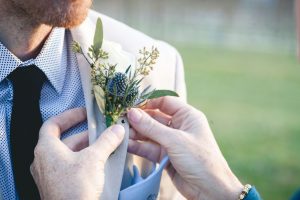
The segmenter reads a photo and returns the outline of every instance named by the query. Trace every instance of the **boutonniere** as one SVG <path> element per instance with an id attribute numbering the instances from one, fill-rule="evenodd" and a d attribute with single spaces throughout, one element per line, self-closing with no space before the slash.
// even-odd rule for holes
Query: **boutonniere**
<path id="1" fill-rule="evenodd" d="M 125 115 L 127 110 L 134 107 L 139 107 L 147 102 L 147 100 L 157 98 L 164 96 L 179 96 L 176 92 L 168 90 L 161 90 L 151 89 L 151 85 L 142 90 L 141 88 L 141 84 L 145 77 L 149 75 L 155 66 L 159 57 L 159 50 L 155 47 L 149 48 L 143 47 L 139 52 L 139 57 L 134 60 L 131 65 L 125 66 L 129 59 L 130 61 L 130 56 L 124 52 L 122 50 L 120 45 L 106 41 L 105 49 L 103 46 L 103 29 L 100 17 L 97 21 L 93 44 L 90 46 L 86 55 L 78 42 L 74 41 L 73 46 L 73 51 L 76 53 L 82 54 L 90 65 L 91 69 L 91 80 L 93 87 L 93 91 L 98 107 L 105 117 L 107 127 L 108 127 L 116 123 L 120 117 Z"/>

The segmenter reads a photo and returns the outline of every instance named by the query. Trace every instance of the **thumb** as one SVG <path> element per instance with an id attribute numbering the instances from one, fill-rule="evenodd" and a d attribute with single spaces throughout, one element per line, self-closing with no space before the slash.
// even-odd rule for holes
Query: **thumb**
<path id="1" fill-rule="evenodd" d="M 139 109 L 133 108 L 128 111 L 128 118 L 131 125 L 139 134 L 152 140 L 166 148 L 167 148 L 174 142 L 172 142 L 177 135 L 177 130 L 167 127 L 167 126 L 160 123 L 151 117 L 146 113 Z"/>
<path id="2" fill-rule="evenodd" d="M 95 153 L 102 159 L 100 160 L 106 161 L 109 156 L 114 152 L 124 139 L 125 131 L 124 127 L 120 125 L 113 125 L 104 131 L 99 137 L 90 147 L 94 153 Z"/>

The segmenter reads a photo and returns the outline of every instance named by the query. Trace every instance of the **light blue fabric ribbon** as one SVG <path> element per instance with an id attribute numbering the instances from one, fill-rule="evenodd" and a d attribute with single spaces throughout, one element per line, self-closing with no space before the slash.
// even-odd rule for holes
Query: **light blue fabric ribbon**
<path id="1" fill-rule="evenodd" d="M 168 155 L 162 159 L 158 166 L 154 163 L 153 164 L 152 173 L 151 171 L 150 175 L 145 178 L 141 177 L 141 176 L 137 167 L 133 165 L 133 177 L 131 186 L 126 188 L 121 191 L 120 192 L 119 196 L 119 200 L 154 200 L 157 198 L 159 191 L 162 173 L 164 168 L 165 168 L 169 161 Z"/>

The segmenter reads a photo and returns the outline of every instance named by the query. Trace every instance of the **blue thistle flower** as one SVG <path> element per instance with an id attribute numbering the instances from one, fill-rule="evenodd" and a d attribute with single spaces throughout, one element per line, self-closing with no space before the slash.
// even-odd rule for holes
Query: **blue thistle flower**
<path id="1" fill-rule="evenodd" d="M 119 72 L 117 72 L 113 78 L 109 80 L 108 85 L 108 90 L 110 94 L 122 97 L 125 95 L 126 88 L 128 83 L 128 80 L 126 74 Z"/>
<path id="2" fill-rule="evenodd" d="M 137 100 L 138 96 L 139 93 L 138 88 L 135 87 L 131 89 L 131 92 L 130 90 L 127 96 L 126 95 L 125 104 L 128 106 L 132 106 L 135 102 Z"/>

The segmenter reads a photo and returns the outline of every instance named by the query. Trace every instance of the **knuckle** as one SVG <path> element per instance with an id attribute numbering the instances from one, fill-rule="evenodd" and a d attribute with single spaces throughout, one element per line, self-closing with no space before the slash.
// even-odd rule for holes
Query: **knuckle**
<path id="1" fill-rule="evenodd" d="M 191 114 L 201 121 L 207 121 L 207 117 L 206 117 L 205 113 L 200 110 L 195 109 L 197 108 L 191 107 L 190 106 L 191 110 L 190 109 L 191 113 Z"/>
<path id="2" fill-rule="evenodd" d="M 201 111 L 200 112 L 199 110 L 198 115 L 201 120 L 206 120 L 207 118 L 205 114 Z"/>
<path id="3" fill-rule="evenodd" d="M 116 146 L 118 142 L 118 139 L 116 135 L 110 132 L 108 133 L 106 133 L 102 135 L 102 138 L 104 142 L 111 146 Z"/>
<path id="4" fill-rule="evenodd" d="M 91 167 L 94 167 L 92 166 L 96 165 L 98 166 L 99 164 L 104 166 L 105 165 L 106 155 L 106 151 L 107 147 L 104 146 L 101 150 L 99 150 L 93 147 L 85 149 L 79 153 L 82 154 L 81 159 L 82 160 L 81 163 L 84 163 Z"/>
<path id="5" fill-rule="evenodd" d="M 59 130 L 59 126 L 58 126 L 56 121 L 53 117 L 47 120 L 47 121 L 43 123 L 42 127 L 40 129 L 40 134 L 47 131 L 51 130 L 52 131 L 57 131 L 58 128 Z"/>
<path id="6" fill-rule="evenodd" d="M 193 107 L 194 111 L 198 111 L 198 114 L 203 117 L 206 118 L 206 117 L 205 113 L 201 110 L 196 110 L 198 109 L 194 108 Z"/>
<path id="7" fill-rule="evenodd" d="M 50 123 L 50 121 L 48 120 L 46 121 L 45 121 L 42 125 L 40 129 L 40 133 L 39 131 L 40 134 L 46 130 L 47 130 L 47 128 L 51 126 Z"/>
<path id="8" fill-rule="evenodd" d="M 50 127 L 53 126 L 55 123 L 55 117 L 54 116 L 50 118 L 44 123 L 43 127 L 44 126 L 46 127 Z"/>
<path id="9" fill-rule="evenodd" d="M 182 140 L 185 136 L 184 132 L 180 130 L 174 130 L 173 133 L 169 134 L 169 135 L 168 139 L 165 140 L 165 144 L 166 148 L 172 148 L 176 146 L 181 146 L 181 142 Z"/>
<path id="10" fill-rule="evenodd" d="M 100 170 L 104 170 L 104 165 L 105 167 L 106 161 L 102 158 L 98 160 L 96 167 L 100 168 L 98 169 Z"/>
<path id="11" fill-rule="evenodd" d="M 82 150 L 79 154 L 82 156 L 78 157 L 82 160 L 81 163 L 85 163 L 89 164 L 91 162 L 96 158 L 97 158 L 97 156 L 99 152 L 98 153 L 97 149 L 93 148 L 87 148 L 86 150 L 85 148 L 83 152 Z"/>
<path id="12" fill-rule="evenodd" d="M 83 160 L 90 161 L 88 160 L 92 160 L 92 158 L 96 157 L 97 153 L 97 150 L 95 148 L 91 147 L 85 149 L 84 150 L 79 152 L 78 155 L 80 155 L 79 158 Z"/>
<path id="13" fill-rule="evenodd" d="M 33 154 L 34 152 L 34 158 L 37 158 L 38 159 L 43 156 L 44 153 L 47 153 L 47 150 L 45 146 L 47 145 L 43 144 L 45 142 L 40 142 L 40 140 L 36 146 L 35 146 L 34 150 Z"/>
<path id="14" fill-rule="evenodd" d="M 155 127 L 155 123 L 154 120 L 150 119 L 150 117 L 147 117 L 143 116 L 142 123 L 144 127 L 146 133 L 150 134 L 154 132 Z"/>
<path id="15" fill-rule="evenodd" d="M 30 165 L 30 172 L 33 177 L 34 175 L 34 161 L 33 164 Z"/>
<path id="16" fill-rule="evenodd" d="M 37 158 L 40 156 L 42 149 L 40 145 L 38 144 L 34 149 L 34 157 Z"/>

